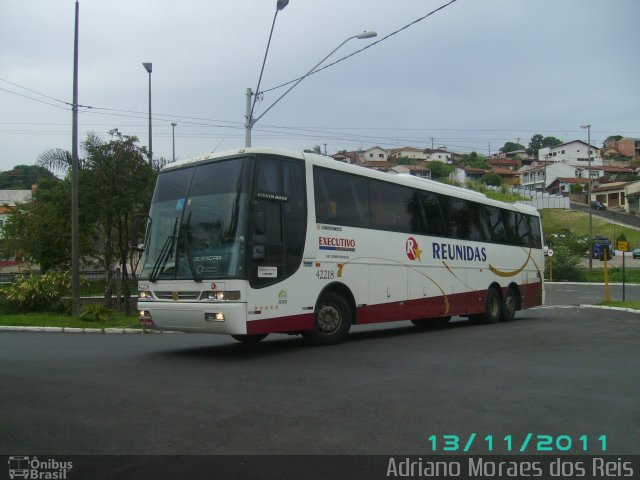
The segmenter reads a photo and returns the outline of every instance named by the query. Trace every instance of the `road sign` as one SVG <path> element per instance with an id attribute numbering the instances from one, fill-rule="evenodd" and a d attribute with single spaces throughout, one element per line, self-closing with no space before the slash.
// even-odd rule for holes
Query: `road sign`
<path id="1" fill-rule="evenodd" d="M 553 257 L 554 253 L 552 249 L 549 249 L 547 252 L 547 256 L 552 257 Z"/>
<path id="2" fill-rule="evenodd" d="M 628 241 L 618 241 L 617 244 L 617 250 L 628 252 L 629 250 L 629 245 Z"/>

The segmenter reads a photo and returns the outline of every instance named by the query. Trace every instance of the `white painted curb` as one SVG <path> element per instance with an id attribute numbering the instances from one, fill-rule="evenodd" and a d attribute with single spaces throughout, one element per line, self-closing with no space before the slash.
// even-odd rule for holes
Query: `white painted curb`
<path id="1" fill-rule="evenodd" d="M 69 333 L 77 333 L 122 334 L 157 334 L 184 333 L 182 332 L 174 332 L 151 330 L 146 330 L 131 328 L 107 328 L 103 329 L 95 328 L 54 327 L 24 326 L 0 326 L 0 331 L 27 332 Z"/>

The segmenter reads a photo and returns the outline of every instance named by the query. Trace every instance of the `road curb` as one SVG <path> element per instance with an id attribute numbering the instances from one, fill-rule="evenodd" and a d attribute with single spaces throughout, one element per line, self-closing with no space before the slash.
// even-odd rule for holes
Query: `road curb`
<path id="1" fill-rule="evenodd" d="M 35 332 L 58 333 L 82 333 L 105 334 L 178 334 L 183 332 L 148 330 L 129 328 L 107 328 L 103 329 L 89 328 L 65 327 L 49 327 L 27 326 L 0 326 L 0 332 L 4 331 L 17 332 Z M 608 310 L 637 314 L 640 314 L 640 310 L 627 308 L 597 305 L 582 304 L 578 305 L 544 305 L 537 308 L 586 308 Z"/>
<path id="2" fill-rule="evenodd" d="M 175 332 L 137 329 L 133 328 L 89 328 L 67 327 L 52 327 L 30 326 L 0 326 L 0 332 L 4 331 L 19 332 L 35 332 L 58 333 L 82 333 L 105 334 L 160 334 L 183 333 L 181 332 Z"/>
<path id="3" fill-rule="evenodd" d="M 618 307 L 598 305 L 594 305 L 582 304 L 577 307 L 584 308 L 601 309 L 606 310 L 610 310 L 630 313 L 639 314 L 640 314 L 640 310 L 630 309 L 631 308 Z"/>

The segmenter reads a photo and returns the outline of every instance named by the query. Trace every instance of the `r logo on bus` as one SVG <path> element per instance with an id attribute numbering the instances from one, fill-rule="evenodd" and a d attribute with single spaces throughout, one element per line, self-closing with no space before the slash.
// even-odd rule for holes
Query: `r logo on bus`
<path id="1" fill-rule="evenodd" d="M 406 253 L 409 259 L 413 261 L 416 260 L 421 261 L 421 255 L 422 251 L 419 247 L 417 242 L 414 237 L 409 237 L 406 242 Z"/>

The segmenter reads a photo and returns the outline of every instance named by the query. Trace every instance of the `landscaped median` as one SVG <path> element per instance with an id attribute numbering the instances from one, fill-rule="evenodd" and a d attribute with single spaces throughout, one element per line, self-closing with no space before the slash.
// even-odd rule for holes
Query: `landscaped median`
<path id="1" fill-rule="evenodd" d="M 116 313 L 102 320 L 89 320 L 51 313 L 27 313 L 23 314 L 14 314 L 0 315 L 0 330 L 25 331 L 38 331 L 80 333 L 143 333 L 148 331 L 141 328 L 138 322 L 137 316 L 126 316 L 122 314 Z"/>
<path id="2" fill-rule="evenodd" d="M 604 301 L 600 303 L 600 306 L 618 309 L 631 310 L 635 310 L 640 311 L 640 301 L 620 301 L 615 300 L 611 301 Z"/>

